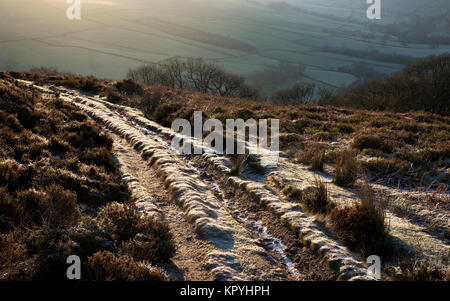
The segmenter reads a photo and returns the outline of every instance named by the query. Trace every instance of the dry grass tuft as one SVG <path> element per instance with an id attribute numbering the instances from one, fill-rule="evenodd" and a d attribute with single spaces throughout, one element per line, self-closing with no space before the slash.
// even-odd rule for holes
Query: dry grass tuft
<path id="1" fill-rule="evenodd" d="M 248 155 L 235 155 L 231 157 L 232 165 L 230 172 L 230 175 L 232 175 L 236 176 L 242 174 L 242 173 L 244 170 L 247 163 Z"/>
<path id="2" fill-rule="evenodd" d="M 303 195 L 303 191 L 293 186 L 289 185 L 283 188 L 281 192 L 292 201 L 297 201 L 295 202 L 301 201 Z"/>
<path id="3" fill-rule="evenodd" d="M 122 242 L 124 251 L 133 257 L 137 256 L 136 260 L 149 260 L 153 262 L 166 261 L 174 255 L 175 249 L 171 234 L 167 225 L 146 215 L 142 216 L 134 206 L 126 204 L 110 203 L 105 208 L 99 216 L 99 224 L 110 233 L 112 233 L 112 237 L 119 242 Z"/>
<path id="4" fill-rule="evenodd" d="M 393 253 L 393 247 L 388 233 L 389 231 L 387 223 L 386 225 L 385 206 L 381 203 L 376 203 L 373 191 L 367 182 L 359 188 L 360 202 L 350 207 L 338 208 L 334 209 L 331 213 L 332 228 L 337 236 L 352 249 L 364 256 L 375 255 L 386 257 L 391 257 Z"/>
<path id="5" fill-rule="evenodd" d="M 168 279 L 160 269 L 153 267 L 149 267 L 142 263 L 135 262 L 132 258 L 126 255 L 118 256 L 108 251 L 104 251 L 93 254 L 89 259 L 90 267 L 92 271 L 94 280 L 99 281 L 163 281 Z"/>
<path id="6" fill-rule="evenodd" d="M 325 155 L 325 150 L 324 146 L 316 143 L 310 143 L 303 149 L 298 150 L 296 156 L 296 161 L 305 164 L 310 165 L 310 169 L 316 171 L 322 171 L 324 166 L 326 156 Z"/>
<path id="7" fill-rule="evenodd" d="M 387 273 L 393 281 L 450 281 L 450 275 L 444 273 L 439 269 L 428 262 L 423 260 L 410 259 L 412 260 L 403 260 L 399 262 L 398 266 L 399 266 L 398 270 L 388 269 Z"/>
<path id="8" fill-rule="evenodd" d="M 357 164 L 356 154 L 351 150 L 348 149 L 341 152 L 338 157 L 336 164 L 334 183 L 341 186 L 351 186 L 355 181 L 357 176 L 358 162 Z"/>
<path id="9" fill-rule="evenodd" d="M 328 196 L 328 193 L 326 185 L 318 180 L 316 180 L 315 186 L 308 189 L 302 190 L 295 187 L 291 185 L 286 186 L 282 189 L 281 193 L 285 195 L 289 200 L 303 205 L 306 210 L 314 214 L 324 214 L 329 212 L 334 207 Z"/>
<path id="10" fill-rule="evenodd" d="M 80 211 L 77 204 L 77 197 L 75 193 L 71 191 L 63 189 L 61 186 L 53 184 L 46 189 L 46 195 L 42 200 L 40 205 L 44 208 L 42 215 L 43 221 L 46 226 L 53 229 L 54 228 L 68 227 L 76 225 L 81 215 Z"/>
<path id="11" fill-rule="evenodd" d="M 368 149 L 381 150 L 388 153 L 391 153 L 392 151 L 391 147 L 383 141 L 380 137 L 372 135 L 357 135 L 353 140 L 352 146 L 357 149 L 361 151 L 365 149 Z"/>
<path id="12" fill-rule="evenodd" d="M 316 214 L 317 213 L 321 213 L 321 214 L 325 213 L 330 212 L 333 206 L 329 198 L 327 188 L 325 184 L 316 180 L 316 187 L 310 191 L 304 191 L 302 197 L 301 201 L 309 212 Z"/>

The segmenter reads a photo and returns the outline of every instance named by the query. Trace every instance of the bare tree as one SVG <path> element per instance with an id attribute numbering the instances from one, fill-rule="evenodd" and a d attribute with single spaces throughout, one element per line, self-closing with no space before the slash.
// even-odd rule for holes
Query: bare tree
<path id="1" fill-rule="evenodd" d="M 186 66 L 186 62 L 177 57 L 171 58 L 165 61 L 161 64 L 161 73 L 166 79 L 164 80 L 168 83 L 165 85 L 175 88 L 184 89 L 187 85 L 185 77 Z"/>
<path id="2" fill-rule="evenodd" d="M 143 66 L 128 72 L 128 77 L 138 82 L 150 85 L 164 85 L 173 88 L 185 89 L 205 93 L 228 97 L 239 97 L 256 99 L 259 95 L 259 91 L 245 83 L 245 78 L 235 75 L 229 73 L 219 66 L 211 62 L 208 62 L 201 58 L 192 58 L 184 59 L 176 57 L 164 61 L 158 64 Z"/>
<path id="3" fill-rule="evenodd" d="M 127 77 L 128 77 L 138 82 L 140 82 L 147 85 L 154 85 L 163 84 L 161 81 L 160 77 L 159 70 L 155 65 L 145 65 L 135 69 L 129 70 Z"/>
<path id="4" fill-rule="evenodd" d="M 298 83 L 291 88 L 283 90 L 278 91 L 274 96 L 274 102 L 278 104 L 286 105 L 293 104 L 306 104 L 310 103 L 314 95 L 315 89 L 315 83 Z"/>
<path id="5" fill-rule="evenodd" d="M 189 58 L 186 63 L 187 69 L 187 76 L 189 80 L 193 90 L 204 93 L 211 93 L 215 94 L 210 90 L 213 88 L 212 83 L 214 79 L 217 75 L 220 69 L 219 67 L 212 63 L 207 63 L 204 59 L 200 58 Z"/>

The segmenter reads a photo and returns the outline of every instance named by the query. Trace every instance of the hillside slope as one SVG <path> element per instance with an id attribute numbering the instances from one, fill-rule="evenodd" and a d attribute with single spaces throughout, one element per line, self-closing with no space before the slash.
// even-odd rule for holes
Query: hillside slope
<path id="1" fill-rule="evenodd" d="M 302 279 L 360 279 L 365 276 L 364 259 L 368 254 L 383 254 L 384 279 L 416 279 L 425 275 L 425 280 L 446 278 L 449 233 L 448 188 L 449 133 L 448 118 L 427 113 L 388 114 L 320 106 L 277 106 L 244 100 L 223 98 L 161 87 L 141 86 L 129 80 L 118 82 L 55 74 L 11 73 L 17 78 L 32 80 L 42 93 L 57 96 L 63 101 L 76 106 L 114 134 L 119 149 L 127 150 L 120 157 L 139 184 L 151 190 L 151 186 L 142 176 L 154 169 L 164 183 L 170 197 L 180 208 L 201 239 L 208 244 L 206 256 L 211 264 L 206 267 L 217 279 L 277 279 L 287 277 Z M 170 142 L 177 134 L 168 127 L 175 118 L 190 119 L 194 110 L 202 110 L 205 116 L 223 120 L 227 118 L 279 118 L 282 125 L 280 139 L 284 155 L 277 166 L 262 166 L 252 157 L 240 158 L 219 155 L 179 156 L 174 154 Z M 162 202 L 149 199 L 147 209 L 155 208 L 164 215 L 169 213 Z M 262 274 L 269 258 L 275 260 L 277 268 Z M 423 262 L 418 273 L 407 261 Z M 353 182 L 338 181 L 338 175 L 353 177 Z M 114 103 L 107 100 L 113 90 L 115 94 Z M 90 90 L 87 94 L 69 86 Z M 180 220 L 172 218 L 172 222 L 179 225 Z M 353 165 L 349 173 L 342 171 Z M 133 164 L 140 166 L 132 172 Z M 139 151 L 133 155 L 132 147 Z"/>
<path id="2" fill-rule="evenodd" d="M 164 263 L 175 252 L 171 235 L 165 223 L 140 213 L 133 204 L 130 188 L 115 164 L 112 153 L 113 142 L 108 134 L 92 121 L 82 111 L 54 96 L 40 93 L 38 89 L 20 83 L 2 74 L 0 80 L 0 280 L 66 280 L 67 256 L 78 255 L 82 264 L 82 277 L 86 280 L 163 280 L 168 279 L 162 269 L 140 263 L 143 257 L 153 265 Z M 141 254 L 135 251 L 140 248 Z"/>
<path id="3" fill-rule="evenodd" d="M 450 73 L 450 54 L 446 53 L 439 56 L 433 56 L 423 59 L 417 61 L 408 65 L 400 72 L 382 79 L 374 80 L 370 82 L 359 85 L 354 88 L 324 100 L 320 103 L 333 105 L 384 111 L 385 110 L 400 112 L 405 112 L 413 110 L 422 110 L 448 116 L 450 113 L 450 87 L 449 83 Z"/>

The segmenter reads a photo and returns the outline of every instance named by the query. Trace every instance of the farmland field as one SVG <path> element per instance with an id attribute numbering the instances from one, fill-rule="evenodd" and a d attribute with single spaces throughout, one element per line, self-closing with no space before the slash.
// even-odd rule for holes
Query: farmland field
<path id="1" fill-rule="evenodd" d="M 70 21 L 66 17 L 67 4 L 63 1 L 51 0 L 3 0 L 0 4 L 0 69 L 26 70 L 34 66 L 37 58 L 41 65 L 55 67 L 59 70 L 107 78 L 120 79 L 126 76 L 128 70 L 144 64 L 158 63 L 170 57 L 200 57 L 217 63 L 230 72 L 245 76 L 287 62 L 305 66 L 305 74 L 287 81 L 266 86 L 263 90 L 269 92 L 286 87 L 299 81 L 314 82 L 319 85 L 335 88 L 346 87 L 357 81 L 358 77 L 341 69 L 361 61 L 378 73 L 389 74 L 402 70 L 404 64 L 378 61 L 373 57 L 360 57 L 333 52 L 339 48 L 367 50 L 374 46 L 382 54 L 402 55 L 416 58 L 450 51 L 450 45 L 437 45 L 433 47 L 425 44 L 401 43 L 394 37 L 383 40 L 383 33 L 369 29 L 365 1 L 351 6 L 349 1 L 285 1 L 299 6 L 276 5 L 274 1 L 210 0 L 163 1 L 153 0 L 114 0 L 82 1 L 82 19 Z M 385 4 L 381 24 L 405 20 L 407 11 L 402 15 L 389 4 Z M 420 3 L 416 1 L 407 8 L 413 13 L 421 9 Z M 432 14 L 434 9 L 449 6 L 442 1 L 441 6 L 429 5 L 425 8 Z M 440 31 L 448 36 L 448 30 Z"/>

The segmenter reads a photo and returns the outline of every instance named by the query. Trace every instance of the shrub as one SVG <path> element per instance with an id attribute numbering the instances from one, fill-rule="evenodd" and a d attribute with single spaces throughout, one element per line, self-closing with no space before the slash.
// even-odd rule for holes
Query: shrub
<path id="1" fill-rule="evenodd" d="M 236 156 L 232 156 L 232 166 L 230 172 L 231 175 L 240 175 L 243 171 L 245 168 L 246 162 L 247 164 L 248 155 L 234 155 Z"/>
<path id="2" fill-rule="evenodd" d="M 377 150 L 369 148 L 366 148 L 362 150 L 361 154 L 371 157 L 381 157 L 383 156 L 383 152 L 381 150 Z"/>
<path id="3" fill-rule="evenodd" d="M 48 145 L 44 142 L 40 142 L 30 141 L 30 142 L 26 147 L 26 152 L 22 158 L 22 162 L 26 162 L 24 160 L 27 155 L 29 159 L 31 161 L 35 161 L 39 158 L 48 154 L 48 151 L 46 150 L 47 146 Z"/>
<path id="4" fill-rule="evenodd" d="M 104 92 L 106 96 L 106 100 L 114 104 L 118 104 L 122 102 L 123 101 L 123 97 L 120 93 L 113 89 L 113 88 L 110 87 Z"/>
<path id="5" fill-rule="evenodd" d="M 46 196 L 41 200 L 41 205 L 44 209 L 42 214 L 44 222 L 49 228 L 57 228 L 76 225 L 81 215 L 77 203 L 77 198 L 76 194 L 68 190 L 64 190 L 60 185 L 51 184 L 46 190 Z"/>
<path id="6" fill-rule="evenodd" d="M 112 252 L 104 251 L 93 254 L 95 255 L 89 257 L 90 268 L 93 274 L 94 280 L 99 281 L 163 281 L 168 279 L 160 269 L 153 267 L 149 267 L 142 263 L 137 263 L 131 257 L 126 255 L 120 256 L 115 256 Z"/>
<path id="7" fill-rule="evenodd" d="M 105 147 L 108 149 L 112 148 L 113 141 L 106 133 L 102 132 L 100 128 L 95 124 L 91 122 L 81 122 L 73 121 L 64 126 L 64 133 L 60 134 L 65 137 L 65 140 L 69 142 L 73 147 L 83 149 L 95 147 Z"/>
<path id="8" fill-rule="evenodd" d="M 67 268 L 66 260 L 69 255 L 76 254 L 76 245 L 70 241 L 64 231 L 42 227 L 33 227 L 33 229 L 21 229 L 16 227 L 6 235 L 0 237 L 0 245 L 5 241 L 7 249 L 0 247 L 0 254 L 5 254 L 8 258 L 9 263 L 7 263 L 2 267 L 0 263 L 0 270 L 5 273 L 0 275 L 0 278 L 12 280 L 53 280 L 64 279 Z"/>
<path id="9" fill-rule="evenodd" d="M 80 171 L 80 164 L 77 154 L 71 153 L 65 156 L 65 157 L 67 168 L 71 171 L 77 173 Z"/>
<path id="10" fill-rule="evenodd" d="M 368 148 L 379 150 L 383 150 L 388 149 L 385 145 L 383 141 L 380 137 L 378 137 L 371 135 L 358 135 L 360 136 L 356 136 L 353 140 L 352 146 L 357 149 L 361 151 L 362 150 Z"/>
<path id="11" fill-rule="evenodd" d="M 117 209 L 117 216 L 110 212 L 107 219 L 100 214 L 93 218 L 100 206 L 112 200 L 126 202 L 130 200 L 130 193 L 115 165 L 111 154 L 112 140 L 101 129 L 74 106 L 52 98 L 41 97 L 37 90 L 23 87 L 13 81 L 11 85 L 0 82 L 0 164 L 0 279 L 29 280 L 62 279 L 67 271 L 66 258 L 74 253 L 81 257 L 83 270 L 88 266 L 88 257 L 103 250 L 118 253 L 121 242 L 132 239 L 143 244 L 148 252 L 146 260 L 163 261 L 173 256 L 175 248 L 169 229 L 163 224 L 141 215 L 134 207 L 127 212 L 124 208 Z M 73 85 L 90 85 L 87 81 L 81 82 L 74 77 L 54 76 L 53 81 L 71 80 Z M 80 213 L 78 202 L 82 203 L 86 213 Z M 89 280 L 89 268 L 84 275 Z"/>
<path id="12" fill-rule="evenodd" d="M 103 166 L 106 170 L 111 172 L 115 170 L 115 162 L 111 153 L 106 147 L 101 147 L 99 148 L 95 148 L 87 151 L 82 155 L 80 159 L 83 163 L 91 165 Z"/>
<path id="13" fill-rule="evenodd" d="M 398 263 L 400 271 L 399 273 L 394 273 L 392 276 L 394 281 L 440 281 L 447 280 L 446 275 L 437 268 L 431 265 L 427 261 L 409 260 L 403 260 Z"/>
<path id="14" fill-rule="evenodd" d="M 30 249 L 35 248 L 36 258 L 35 266 L 33 272 L 30 276 L 32 280 L 60 280 L 61 278 L 66 276 L 67 266 L 67 257 L 74 254 L 77 254 L 76 244 L 68 238 L 64 231 L 48 229 L 44 227 L 35 231 L 37 234 L 30 233 L 36 237 L 31 237 L 32 241 Z"/>
<path id="15" fill-rule="evenodd" d="M 400 157 L 412 163 L 417 167 L 426 167 L 431 164 L 429 163 L 442 161 L 445 162 L 446 158 L 450 158 L 450 146 L 443 146 L 436 145 L 434 149 L 432 149 L 427 147 L 418 151 L 414 152 L 410 152 L 406 151 L 406 150 L 400 153 Z"/>
<path id="16" fill-rule="evenodd" d="M 138 235 L 137 238 L 128 241 L 123 243 L 121 248 L 123 253 L 131 256 L 134 260 L 139 261 L 159 262 L 164 261 L 168 261 L 174 254 L 174 249 L 173 244 L 167 242 L 170 241 L 165 240 L 151 239 L 141 235 Z"/>
<path id="17" fill-rule="evenodd" d="M 156 91 L 152 93 L 147 92 L 144 95 L 139 105 L 143 111 L 146 116 L 151 117 L 152 115 L 162 103 L 161 99 L 161 95 L 160 91 Z"/>
<path id="18" fill-rule="evenodd" d="M 0 233 L 7 233 L 12 229 L 15 224 L 19 224 L 22 220 L 25 214 L 25 210 L 22 205 L 14 201 L 14 200 L 5 189 L 0 187 Z"/>
<path id="19" fill-rule="evenodd" d="M 285 149 L 289 147 L 289 146 L 293 146 L 303 141 L 304 139 L 299 134 L 293 133 L 288 133 L 286 134 L 280 134 L 279 137 L 280 148 L 283 149 Z"/>
<path id="20" fill-rule="evenodd" d="M 166 104 L 168 103 L 158 106 L 152 115 L 152 119 L 157 122 L 164 126 L 170 127 L 172 122 L 170 115 L 177 112 L 178 111 L 182 108 L 181 105 L 177 104 Z"/>
<path id="21" fill-rule="evenodd" d="M 350 134 L 354 132 L 354 130 L 353 126 L 345 123 L 338 123 L 336 126 L 339 133 L 346 134 Z"/>
<path id="22" fill-rule="evenodd" d="M 15 206 L 21 209 L 21 213 L 20 217 L 13 218 L 16 226 L 21 225 L 26 225 L 37 224 L 41 224 L 42 218 L 40 210 L 40 206 L 42 198 L 44 197 L 44 193 L 40 191 L 37 191 L 34 189 L 25 190 L 17 191 L 15 195 Z"/>
<path id="23" fill-rule="evenodd" d="M 168 261 L 175 253 L 175 245 L 173 239 L 173 237 L 167 224 L 161 221 L 152 218 L 148 216 L 143 216 L 140 221 L 138 225 L 139 234 L 137 234 L 135 238 L 142 242 L 148 242 L 152 243 L 152 248 L 154 249 L 154 253 L 153 260 L 162 261 Z"/>
<path id="24" fill-rule="evenodd" d="M 356 155 L 350 150 L 344 150 L 340 154 L 336 163 L 336 167 L 334 181 L 338 185 L 344 186 L 347 185 L 351 185 L 355 182 L 357 175 L 357 167 L 358 169 Z"/>
<path id="25" fill-rule="evenodd" d="M 71 148 L 69 144 L 65 141 L 58 137 L 54 135 L 52 135 L 49 140 L 48 145 L 48 149 L 54 154 L 65 154 Z"/>
<path id="26" fill-rule="evenodd" d="M 369 123 L 369 124 L 371 127 L 382 128 L 386 126 L 391 126 L 395 124 L 396 120 L 392 118 L 388 117 L 380 116 L 375 116 Z"/>
<path id="27" fill-rule="evenodd" d="M 275 187 L 279 189 L 283 189 L 285 186 L 286 185 L 284 179 L 274 176 L 270 176 L 270 181 Z"/>
<path id="28" fill-rule="evenodd" d="M 117 252 L 117 248 L 113 241 L 110 240 L 108 233 L 102 230 L 97 223 L 97 220 L 86 216 L 83 216 L 82 220 L 77 226 L 70 229 L 69 234 L 70 239 L 74 241 L 78 246 L 79 251 L 77 253 L 81 258 L 85 259 L 89 256 L 93 255 L 94 253 L 106 250 L 113 252 Z"/>
<path id="29" fill-rule="evenodd" d="M 329 141 L 333 139 L 335 135 L 333 133 L 324 131 L 320 131 L 312 135 L 312 139 L 316 141 Z"/>
<path id="30" fill-rule="evenodd" d="M 305 164 L 311 164 L 311 170 L 321 171 L 323 168 L 325 160 L 325 149 L 320 144 L 312 143 L 311 144 L 307 144 L 307 146 L 303 149 L 301 149 L 297 150 L 296 157 L 296 161 Z"/>
<path id="31" fill-rule="evenodd" d="M 25 189 L 30 187 L 32 177 L 34 172 L 31 167 L 27 167 L 23 165 L 18 163 L 14 160 L 7 160 L 3 161 L 0 161 L 0 187 L 7 187 L 9 191 L 15 191 L 21 189 Z"/>
<path id="32" fill-rule="evenodd" d="M 319 183 L 319 181 L 316 181 L 316 187 L 310 191 L 303 191 L 301 201 L 304 205 L 307 210 L 312 213 L 325 213 L 330 211 L 333 206 L 329 199 L 328 195 L 327 188 L 324 183 Z"/>
<path id="33" fill-rule="evenodd" d="M 124 245 L 126 250 L 137 251 L 134 254 L 141 256 L 143 254 L 149 255 L 149 260 L 165 261 L 172 257 L 175 251 L 175 247 L 172 236 L 167 225 L 162 222 L 145 215 L 141 215 L 134 206 L 125 204 L 109 203 L 99 215 L 99 222 L 101 227 L 109 233 L 112 233 L 112 237 L 119 242 L 128 242 Z M 131 239 L 138 239 L 140 243 L 136 243 L 129 242 Z"/>
<path id="34" fill-rule="evenodd" d="M 250 171 L 256 174 L 263 175 L 265 174 L 266 170 L 261 164 L 260 159 L 254 156 L 249 156 L 247 160 L 247 163 Z"/>
<path id="35" fill-rule="evenodd" d="M 155 260 L 155 255 L 156 251 L 155 242 L 151 241 L 144 241 L 144 242 L 134 239 L 129 240 L 129 241 L 122 243 L 121 249 L 124 254 L 131 256 L 134 260 L 139 261 L 144 261 L 148 260 L 151 261 Z"/>
<path id="36" fill-rule="evenodd" d="M 256 119 L 255 113 L 253 110 L 245 109 L 240 109 L 234 113 L 232 117 L 234 118 L 232 119 L 242 119 L 245 121 L 251 119 Z"/>
<path id="37" fill-rule="evenodd" d="M 0 271 L 6 266 L 18 262 L 26 260 L 27 251 L 25 245 L 22 243 L 17 241 L 17 238 L 14 232 L 10 232 L 9 234 L 0 234 Z"/>
<path id="38" fill-rule="evenodd" d="M 291 200 L 296 201 L 300 201 L 302 198 L 303 193 L 302 190 L 290 185 L 289 185 L 285 187 L 284 187 L 281 192 L 287 197 Z"/>
<path id="39" fill-rule="evenodd" d="M 21 132 L 24 128 L 23 127 L 17 118 L 17 116 L 16 114 L 12 115 L 13 114 L 7 115 L 4 111 L 0 111 L 0 117 L 3 121 L 6 126 L 14 132 L 17 133 Z"/>
<path id="40" fill-rule="evenodd" d="M 386 174 L 388 174 L 396 172 L 403 172 L 408 171 L 409 167 L 410 169 L 410 164 L 406 161 L 401 160 L 396 158 L 389 160 L 382 158 L 376 158 L 378 159 L 373 159 L 366 162 L 363 162 L 363 166 L 366 170 L 376 172 L 380 172 Z"/>
<path id="41" fill-rule="evenodd" d="M 118 91 L 128 96 L 135 95 L 142 95 L 144 91 L 141 85 L 133 80 L 128 78 L 121 81 L 116 82 L 114 86 Z"/>
<path id="42" fill-rule="evenodd" d="M 64 85 L 88 92 L 97 92 L 101 90 L 102 86 L 102 85 L 99 80 L 92 76 L 84 77 L 86 78 L 80 77 L 73 77 L 69 75 L 67 80 L 64 83 Z"/>
<path id="43" fill-rule="evenodd" d="M 70 107 L 68 108 L 69 112 L 70 120 L 74 120 L 79 122 L 83 122 L 87 120 L 88 118 L 86 114 L 82 112 L 76 111 L 76 108 L 74 107 L 70 108 Z M 67 106 L 69 105 L 66 103 L 62 103 Z M 73 111 L 70 111 L 71 110 Z"/>
<path id="44" fill-rule="evenodd" d="M 352 206 L 348 206 L 343 208 L 337 208 L 331 211 L 331 218 L 333 229 L 337 236 L 352 249 L 364 256 L 375 254 L 382 256 L 388 257 L 392 256 L 393 250 L 391 240 L 388 234 L 388 229 L 385 218 L 384 204 L 375 204 L 373 191 L 366 182 L 359 190 L 360 202 Z"/>
<path id="45" fill-rule="evenodd" d="M 99 223 L 104 229 L 113 234 L 113 238 L 119 241 L 126 241 L 134 237 L 138 232 L 138 225 L 141 217 L 140 214 L 134 206 L 126 204 L 121 204 L 114 202 L 106 205 L 106 206 L 99 215 Z"/>
<path id="46" fill-rule="evenodd" d="M 310 169 L 316 171 L 322 171 L 324 166 L 325 158 L 325 150 L 323 149 L 318 149 L 318 151 L 313 154 L 315 155 L 313 155 Z"/>

